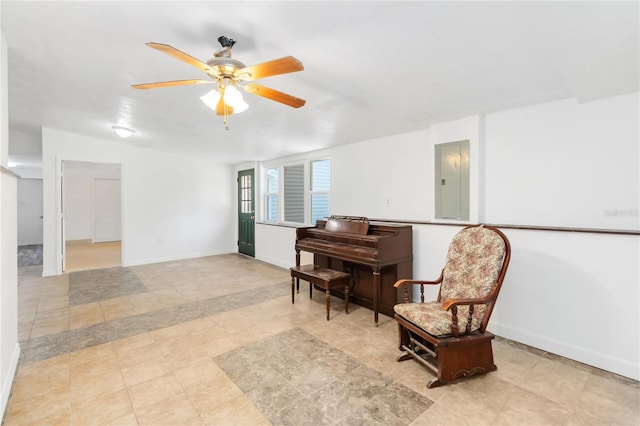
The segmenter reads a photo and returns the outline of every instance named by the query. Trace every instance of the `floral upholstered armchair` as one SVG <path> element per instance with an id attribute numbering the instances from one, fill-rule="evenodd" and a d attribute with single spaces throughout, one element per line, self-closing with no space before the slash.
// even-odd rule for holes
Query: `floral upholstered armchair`
<path id="1" fill-rule="evenodd" d="M 491 341 L 495 336 L 486 330 L 489 320 L 510 260 L 510 244 L 506 236 L 495 227 L 481 225 L 465 227 L 453 239 L 449 247 L 445 267 L 436 281 L 400 280 L 394 286 L 404 288 L 405 303 L 394 305 L 395 317 L 399 327 L 399 349 L 404 352 L 397 360 L 415 359 L 434 372 L 438 377 L 429 382 L 428 387 L 436 387 L 462 377 L 489 372 L 497 368 L 493 362 Z M 439 285 L 437 301 L 424 302 L 424 285 Z M 416 285 L 420 286 L 420 302 L 412 303 L 412 288 Z"/>

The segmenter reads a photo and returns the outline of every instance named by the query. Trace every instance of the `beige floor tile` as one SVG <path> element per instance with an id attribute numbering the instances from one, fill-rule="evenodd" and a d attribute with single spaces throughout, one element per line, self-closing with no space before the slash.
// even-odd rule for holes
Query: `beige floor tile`
<path id="1" fill-rule="evenodd" d="M 242 392 L 223 372 L 216 375 L 205 380 L 199 381 L 184 387 L 187 395 L 202 418 L 206 418 L 212 415 L 218 410 L 220 406 L 242 395 Z"/>
<path id="2" fill-rule="evenodd" d="M 572 407 L 576 404 L 590 376 L 590 372 L 567 363 L 557 362 L 543 358 L 538 363 L 520 384 L 522 388 L 553 401 Z"/>
<path id="3" fill-rule="evenodd" d="M 475 415 L 472 415 L 461 410 L 452 411 L 436 403 L 434 403 L 419 417 L 410 426 L 458 426 L 475 425 Z"/>
<path id="4" fill-rule="evenodd" d="M 89 424 L 104 425 L 111 424 L 112 420 L 122 418 L 133 413 L 133 409 L 130 402 L 127 390 L 123 389 L 112 393 L 100 396 L 90 401 L 84 401 L 79 404 L 73 404 L 71 408 L 71 420 L 73 425 L 91 425 Z"/>
<path id="5" fill-rule="evenodd" d="M 139 425 L 159 426 L 182 425 L 196 426 L 197 425 L 204 425 L 204 422 L 185 394 L 180 395 L 176 395 L 170 398 L 149 404 L 144 404 L 136 407 L 135 412 L 137 419 Z"/>
<path id="6" fill-rule="evenodd" d="M 261 426 L 270 426 L 271 424 L 250 401 L 247 397 L 241 395 L 219 406 L 217 410 L 203 413 L 202 416 L 206 425 L 244 426 L 248 425 Z"/>
<path id="7" fill-rule="evenodd" d="M 591 374 L 586 386 L 572 412 L 572 424 L 596 425 L 605 424 L 628 425 L 640 425 L 640 387 L 626 379 L 614 378 L 612 374 L 607 377 Z"/>
<path id="8" fill-rule="evenodd" d="M 136 413 L 143 407 L 180 397 L 186 396 L 183 389 L 175 377 L 171 372 L 160 377 L 152 379 L 148 381 L 137 384 L 128 388 L 131 401 Z"/>
<path id="9" fill-rule="evenodd" d="M 137 417 L 136 419 L 135 413 L 132 412 L 116 419 L 112 419 L 103 425 L 105 426 L 137 426 L 138 424 Z"/>
<path id="10" fill-rule="evenodd" d="M 122 368 L 121 372 L 127 386 L 130 387 L 165 375 L 170 372 L 162 356 L 150 360 L 146 359 L 137 364 L 125 367 Z"/>
<path id="11" fill-rule="evenodd" d="M 116 304 L 108 304 L 105 302 L 100 301 L 100 305 L 102 312 L 105 321 L 111 321 L 140 313 L 138 307 L 137 307 L 125 300 L 123 300 Z M 117 299 L 123 299 L 122 297 Z"/>
<path id="12" fill-rule="evenodd" d="M 106 373 L 72 376 L 71 379 L 71 401 L 73 405 L 82 405 L 101 397 L 117 392 L 126 388 L 125 383 L 119 371 L 117 373 L 111 371 Z"/>
<path id="13" fill-rule="evenodd" d="M 153 339 L 149 333 L 144 333 L 131 336 L 126 338 L 115 340 L 112 342 L 112 346 L 117 355 L 120 356 L 131 352 L 143 346 L 148 345 L 153 343 Z"/>
<path id="14" fill-rule="evenodd" d="M 69 300 L 68 296 L 62 296 L 48 297 L 44 295 L 40 299 L 38 305 L 38 312 L 52 310 L 56 309 L 69 308 Z"/>
<path id="15" fill-rule="evenodd" d="M 8 425 L 35 424 L 47 424 L 52 419 L 63 419 L 68 421 L 71 410 L 69 392 L 64 392 L 54 386 L 49 392 L 40 392 L 34 396 L 29 398 L 12 400 L 11 404 L 7 407 L 6 418 L 4 424 Z"/>
<path id="16" fill-rule="evenodd" d="M 507 382 L 503 382 L 496 378 L 488 375 L 467 378 L 466 380 L 457 382 L 450 383 L 441 389 L 444 393 L 441 397 L 437 398 L 438 403 L 450 411 L 456 412 L 463 406 L 467 412 L 474 413 L 475 424 L 489 425 L 494 424 L 499 413 L 501 413 L 506 402 L 514 391 L 514 386 Z"/>
<path id="17" fill-rule="evenodd" d="M 201 382 L 209 381 L 224 372 L 219 367 L 209 356 L 204 356 L 193 359 L 189 362 L 184 363 L 181 368 L 174 370 L 174 375 L 183 388 L 185 389 Z"/>
<path id="18" fill-rule="evenodd" d="M 513 392 L 509 399 L 494 419 L 493 424 L 500 425 L 544 425 L 548 426 L 559 425 L 567 425 L 570 421 L 570 410 L 565 404 L 554 402 L 542 396 L 524 389 L 516 388 Z"/>
<path id="19" fill-rule="evenodd" d="M 68 323 L 53 323 L 49 325 L 44 325 L 36 327 L 33 327 L 30 334 L 30 338 L 35 338 L 55 334 L 64 332 L 69 330 L 69 326 Z"/>
<path id="20" fill-rule="evenodd" d="M 70 354 L 70 369 L 72 377 L 80 379 L 90 379 L 94 376 L 100 376 L 109 374 L 120 375 L 120 367 L 117 356 L 109 344 L 105 344 L 90 348 Z"/>
<path id="21" fill-rule="evenodd" d="M 202 353 L 210 357 L 214 357 L 218 355 L 222 354 L 237 348 L 242 345 L 238 342 L 233 340 L 229 337 L 222 337 L 215 339 L 211 340 L 201 345 L 200 349 Z"/>
<path id="22" fill-rule="evenodd" d="M 119 362 L 121 368 L 131 367 L 132 366 L 137 365 L 142 362 L 155 362 L 159 359 L 162 359 L 163 355 L 158 349 L 154 343 L 150 343 L 138 346 L 124 347 L 117 350 L 118 364 Z"/>
<path id="23" fill-rule="evenodd" d="M 96 302 L 84 304 L 70 307 L 70 329 L 75 329 L 89 326 L 100 323 L 105 321 L 100 304 Z"/>

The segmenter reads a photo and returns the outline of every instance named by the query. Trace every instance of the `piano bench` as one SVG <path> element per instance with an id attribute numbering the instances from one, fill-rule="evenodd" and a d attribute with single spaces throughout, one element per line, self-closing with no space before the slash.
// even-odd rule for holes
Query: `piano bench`
<path id="1" fill-rule="evenodd" d="M 295 294 L 296 288 L 299 288 L 299 280 L 301 279 L 310 283 L 310 299 L 312 295 L 313 284 L 325 290 L 326 298 L 326 305 L 327 321 L 329 320 L 330 306 L 330 291 L 333 287 L 344 286 L 345 306 L 345 311 L 348 315 L 349 299 L 349 293 L 351 278 L 349 273 L 319 267 L 312 265 L 303 265 L 301 266 L 291 267 L 291 282 L 292 304 L 295 302 Z"/>

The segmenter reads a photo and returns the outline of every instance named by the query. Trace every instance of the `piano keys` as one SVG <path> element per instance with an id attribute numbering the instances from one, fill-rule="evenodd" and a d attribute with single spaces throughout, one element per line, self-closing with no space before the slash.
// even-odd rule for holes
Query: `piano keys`
<path id="1" fill-rule="evenodd" d="M 316 226 L 298 228 L 296 232 L 296 266 L 300 266 L 300 251 L 313 253 L 315 265 L 326 268 L 350 273 L 352 277 L 351 302 L 370 308 L 374 311 L 374 322 L 377 327 L 379 311 L 393 318 L 393 306 L 403 301 L 401 291 L 392 287 L 396 281 L 403 278 L 410 279 L 413 271 L 412 236 L 412 227 L 408 225 L 395 225 L 371 222 L 364 218 L 357 218 L 345 216 L 333 216 L 328 220 L 318 220 Z"/>

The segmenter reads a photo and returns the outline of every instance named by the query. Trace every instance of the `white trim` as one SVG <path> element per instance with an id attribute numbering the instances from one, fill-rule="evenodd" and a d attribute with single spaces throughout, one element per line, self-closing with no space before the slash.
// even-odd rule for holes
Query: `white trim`
<path id="1" fill-rule="evenodd" d="M 640 380 L 640 369 L 638 365 L 617 357 L 613 357 L 601 352 L 597 352 L 590 349 L 570 344 L 541 335 L 533 334 L 505 325 L 491 321 L 488 328 L 493 334 L 518 342 L 526 342 L 527 345 L 569 358 L 580 362 L 636 380 Z"/>
<path id="2" fill-rule="evenodd" d="M 237 253 L 237 249 L 235 247 L 228 250 L 219 250 L 207 252 L 192 253 L 178 256 L 171 256 L 159 258 L 154 258 L 142 259 L 122 265 L 124 267 L 128 267 L 133 266 L 150 264 L 166 262 L 174 261 L 207 257 L 228 254 L 233 254 Z"/>
<path id="3" fill-rule="evenodd" d="M 14 380 L 17 370 L 18 363 L 21 351 L 20 345 L 16 342 L 16 343 L 8 370 L 6 373 L 1 376 L 5 378 L 2 385 L 2 389 L 0 391 L 0 419 L 4 418 L 4 415 L 8 402 Z"/>

